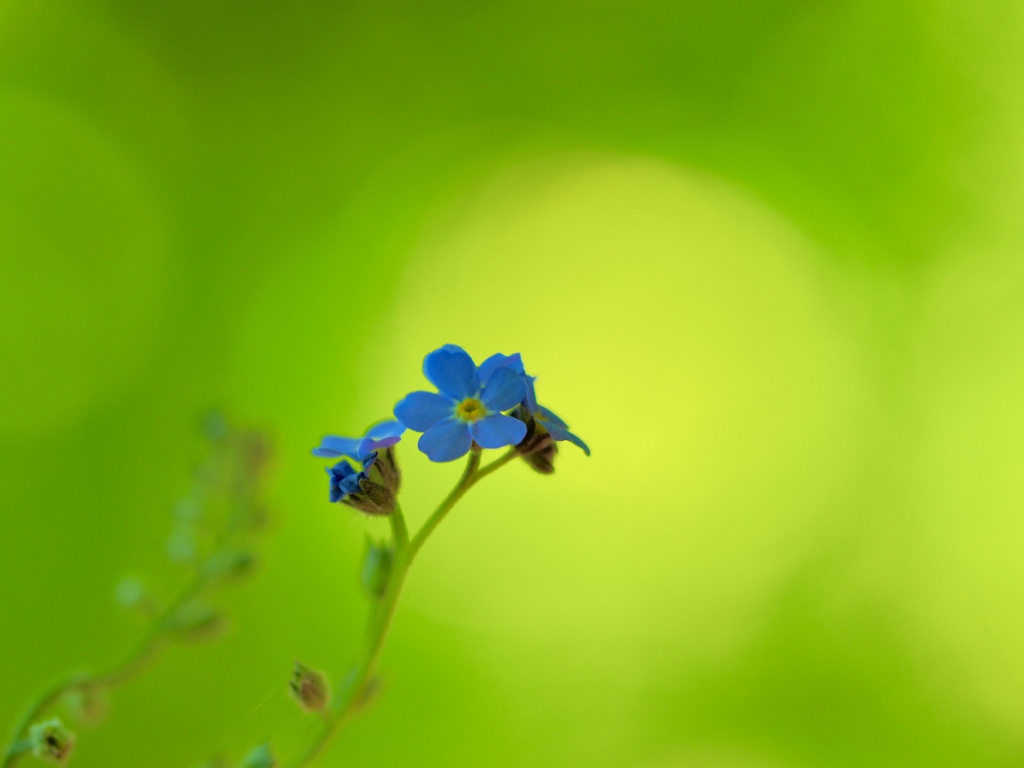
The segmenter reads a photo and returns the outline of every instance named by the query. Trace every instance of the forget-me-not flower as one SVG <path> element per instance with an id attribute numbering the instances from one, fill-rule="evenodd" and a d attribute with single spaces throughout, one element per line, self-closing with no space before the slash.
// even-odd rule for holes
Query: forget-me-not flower
<path id="1" fill-rule="evenodd" d="M 526 425 L 518 419 L 501 414 L 520 403 L 526 395 L 526 387 L 520 374 L 508 366 L 498 367 L 489 374 L 486 384 L 482 384 L 480 372 L 468 353 L 458 346 L 448 344 L 426 355 L 423 366 L 425 377 L 439 389 L 438 393 L 419 391 L 409 394 L 395 406 L 394 415 L 406 428 L 423 433 L 417 445 L 432 461 L 442 462 L 454 460 L 466 454 L 474 442 L 483 448 L 496 448 L 518 444 L 526 434 Z"/>
<path id="2" fill-rule="evenodd" d="M 513 370 L 523 379 L 525 390 L 521 406 L 557 441 L 568 441 L 582 449 L 589 457 L 590 449 L 582 439 L 570 431 L 566 422 L 549 409 L 539 405 L 536 400 L 535 383 L 536 378 L 527 374 L 519 353 L 508 356 L 499 353 L 492 356 L 479 365 L 480 380 L 486 385 L 493 374 L 504 368 Z"/>

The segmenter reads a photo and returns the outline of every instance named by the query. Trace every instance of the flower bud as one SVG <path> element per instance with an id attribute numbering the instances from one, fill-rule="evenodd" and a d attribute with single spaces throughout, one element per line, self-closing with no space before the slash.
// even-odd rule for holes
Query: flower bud
<path id="1" fill-rule="evenodd" d="M 393 495 L 397 496 L 401 485 L 401 471 L 397 461 L 397 456 L 394 445 L 378 451 L 376 457 L 370 469 L 370 477 L 389 489 Z"/>
<path id="2" fill-rule="evenodd" d="M 366 459 L 363 470 L 357 471 L 346 462 L 340 462 L 328 471 L 332 477 L 332 482 L 341 492 L 333 499 L 370 515 L 378 516 L 391 514 L 396 505 L 396 499 L 401 480 L 401 474 L 393 447 L 388 447 L 373 454 Z M 358 485 L 358 490 L 351 489 L 353 483 Z"/>
<path id="3" fill-rule="evenodd" d="M 392 563 L 393 553 L 392 549 L 387 544 L 377 544 L 367 536 L 363 565 L 360 574 L 360 580 L 362 585 L 371 596 L 379 598 L 383 593 L 386 587 Z"/>
<path id="4" fill-rule="evenodd" d="M 520 405 L 515 410 L 512 415 L 525 423 L 527 427 L 526 435 L 518 445 L 517 450 L 525 461 L 536 471 L 543 474 L 550 474 L 554 472 L 554 460 L 558 450 L 557 444 L 550 434 L 538 420 L 524 407 Z"/>
<path id="5" fill-rule="evenodd" d="M 366 514 L 374 516 L 386 516 L 394 510 L 395 504 L 395 497 L 383 486 L 366 479 L 359 479 L 360 491 L 346 495 L 340 502 Z"/>
<path id="6" fill-rule="evenodd" d="M 330 699 L 330 688 L 326 677 L 321 673 L 311 669 L 296 660 L 292 677 L 289 683 L 289 687 L 295 699 L 303 709 L 309 712 L 325 711 Z"/>
<path id="7" fill-rule="evenodd" d="M 269 744 L 263 744 L 258 746 L 240 763 L 239 768 L 275 768 L 277 761 L 270 749 Z"/>
<path id="8" fill-rule="evenodd" d="M 41 760 L 59 765 L 64 765 L 72 753 L 75 743 L 75 735 L 67 729 L 59 718 L 54 718 L 49 720 L 35 724 L 29 730 L 29 740 L 33 755 Z"/>

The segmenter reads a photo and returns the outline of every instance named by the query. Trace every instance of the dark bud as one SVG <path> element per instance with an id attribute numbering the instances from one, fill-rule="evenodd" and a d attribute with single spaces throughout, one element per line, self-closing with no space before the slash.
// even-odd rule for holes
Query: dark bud
<path id="1" fill-rule="evenodd" d="M 330 700 L 330 689 L 326 677 L 321 673 L 311 669 L 296 661 L 292 677 L 289 683 L 289 687 L 293 696 L 300 706 L 308 712 L 317 712 L 325 710 Z"/>
<path id="2" fill-rule="evenodd" d="M 392 549 L 388 545 L 375 543 L 368 537 L 366 543 L 366 549 L 360 576 L 360 580 L 362 585 L 372 597 L 378 598 L 382 596 L 386 587 L 391 568 L 393 557 Z"/>
<path id="3" fill-rule="evenodd" d="M 394 510 L 401 480 L 401 474 L 393 447 L 379 451 L 364 464 L 363 476 L 359 481 L 360 491 L 356 493 L 349 493 L 340 501 L 366 514 L 377 516 L 388 515 Z"/>
<path id="4" fill-rule="evenodd" d="M 33 755 L 43 761 L 59 765 L 64 765 L 72 753 L 75 743 L 75 735 L 67 729 L 59 718 L 54 718 L 31 726 L 29 733 L 29 740 Z"/>
<path id="5" fill-rule="evenodd" d="M 558 450 L 557 444 L 550 434 L 526 408 L 521 405 L 515 409 L 512 415 L 525 423 L 527 428 L 526 434 L 522 441 L 518 444 L 517 449 L 524 460 L 535 470 L 543 474 L 550 474 L 554 472 L 554 460 Z"/>

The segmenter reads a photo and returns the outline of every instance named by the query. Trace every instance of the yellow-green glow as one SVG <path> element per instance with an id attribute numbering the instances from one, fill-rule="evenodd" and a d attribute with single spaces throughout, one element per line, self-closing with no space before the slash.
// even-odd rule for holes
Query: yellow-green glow
<path id="1" fill-rule="evenodd" d="M 257 577 L 223 595 L 233 630 L 214 645 L 171 649 L 155 669 L 111 697 L 108 722 L 80 732 L 74 768 L 182 767 L 222 755 L 229 766 L 267 737 L 286 761 L 311 726 L 285 692 L 294 659 L 343 680 L 370 609 L 356 582 L 366 535 L 382 540 L 388 527 L 327 503 L 328 477 L 309 451 L 325 433 L 358 435 L 410 391 L 425 389 L 422 356 L 450 341 L 476 357 L 521 352 L 543 402 L 593 447 L 592 457 L 561 443 L 553 477 L 513 461 L 458 505 L 417 558 L 382 661 L 382 695 L 325 753 L 322 765 L 643 768 L 1017 768 L 1024 758 L 1024 196 L 1024 4 L 919 0 L 573 3 L 386 5 L 363 0 L 77 3 L 0 0 L 0 585 L 0 703 L 1 728 L 33 691 L 66 670 L 102 667 L 130 651 L 142 627 L 113 607 L 112 587 L 123 574 L 147 575 L 162 596 L 188 574 L 163 557 L 175 502 L 189 487 L 197 415 L 211 404 L 267 429 L 278 442 L 266 556 Z M 462 467 L 429 464 L 409 431 L 396 449 L 403 471 L 402 505 L 413 527 L 449 492 Z M 467 424 L 484 412 L 468 401 L 458 411 Z"/>

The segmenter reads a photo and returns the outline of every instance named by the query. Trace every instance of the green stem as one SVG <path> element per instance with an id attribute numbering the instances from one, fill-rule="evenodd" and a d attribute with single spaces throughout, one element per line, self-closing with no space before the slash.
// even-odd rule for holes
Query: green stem
<path id="1" fill-rule="evenodd" d="M 413 539 L 410 545 L 411 554 L 410 561 L 417 554 L 432 533 L 467 491 L 480 480 L 506 464 L 517 456 L 517 451 L 513 448 L 500 458 L 490 463 L 482 469 L 478 469 L 480 461 L 480 453 L 476 451 L 472 452 L 470 460 L 460 482 L 455 487 L 449 495 L 428 519 Z"/>
<path id="2" fill-rule="evenodd" d="M 408 544 L 408 531 L 402 510 L 400 505 L 396 500 L 395 508 L 389 517 L 392 529 L 394 547 L 398 550 L 404 549 Z"/>
<path id="3" fill-rule="evenodd" d="M 338 691 L 322 726 L 305 750 L 290 764 L 290 768 L 303 768 L 315 759 L 344 722 L 348 720 L 364 702 L 392 623 L 402 589 L 413 560 L 428 538 L 467 491 L 480 480 L 515 458 L 518 452 L 513 448 L 500 458 L 480 469 L 480 451 L 473 449 L 460 480 L 410 541 L 401 511 L 397 506 L 391 517 L 395 551 L 385 590 L 371 614 L 364 642 L 356 663 L 343 688 Z"/>
<path id="4" fill-rule="evenodd" d="M 58 700 L 71 691 L 95 686 L 108 688 L 123 684 L 142 671 L 155 657 L 165 641 L 169 621 L 180 608 L 201 592 L 206 583 L 206 577 L 200 573 L 179 594 L 152 623 L 149 630 L 129 653 L 118 663 L 97 673 L 74 673 L 59 679 L 45 688 L 26 708 L 11 731 L 9 744 L 5 751 L 1 768 L 13 768 L 27 750 L 25 737 L 29 728 Z"/>

